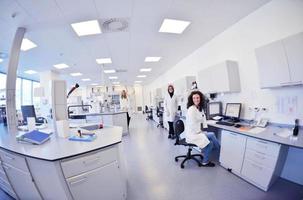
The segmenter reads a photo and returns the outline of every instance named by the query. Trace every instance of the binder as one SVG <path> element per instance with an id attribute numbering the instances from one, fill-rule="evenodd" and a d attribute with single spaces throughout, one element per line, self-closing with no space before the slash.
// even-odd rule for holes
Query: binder
<path id="1" fill-rule="evenodd" d="M 21 140 L 35 144 L 41 144 L 45 142 L 49 139 L 50 139 L 50 134 L 49 134 L 42 132 L 41 132 L 37 130 L 33 130 L 33 131 L 28 132 L 20 136 L 19 140 Z"/>

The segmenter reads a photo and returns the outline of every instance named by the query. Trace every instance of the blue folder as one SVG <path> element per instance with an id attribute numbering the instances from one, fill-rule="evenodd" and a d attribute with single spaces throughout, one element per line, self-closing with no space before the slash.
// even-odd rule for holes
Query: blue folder
<path id="1" fill-rule="evenodd" d="M 28 132 L 24 134 L 21 136 L 21 140 L 35 144 L 41 144 L 45 142 L 49 139 L 50 139 L 50 134 L 49 134 L 42 132 L 41 132 L 37 130 L 33 130 L 33 131 Z"/>

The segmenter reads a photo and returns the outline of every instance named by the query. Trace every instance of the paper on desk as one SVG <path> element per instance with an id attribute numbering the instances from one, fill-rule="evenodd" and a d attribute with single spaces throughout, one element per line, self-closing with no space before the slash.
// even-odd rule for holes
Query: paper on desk
<path id="1" fill-rule="evenodd" d="M 252 128 L 246 132 L 257 134 L 258 134 L 264 131 L 266 128 L 257 127 L 253 127 L 255 128 Z"/>
<path id="2" fill-rule="evenodd" d="M 207 120 L 207 123 L 210 124 L 216 124 L 217 121 L 213 120 Z"/>
<path id="3" fill-rule="evenodd" d="M 46 129 L 42 129 L 38 131 L 48 134 L 52 134 L 53 132 L 53 130 L 49 128 L 44 128 Z"/>
<path id="4" fill-rule="evenodd" d="M 276 135 L 284 138 L 287 138 L 292 135 L 292 131 L 288 129 L 283 129 L 278 132 L 274 134 Z"/>

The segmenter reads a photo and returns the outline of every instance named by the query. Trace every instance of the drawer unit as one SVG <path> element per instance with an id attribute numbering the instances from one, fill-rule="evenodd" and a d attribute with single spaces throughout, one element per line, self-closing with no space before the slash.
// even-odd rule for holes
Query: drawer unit
<path id="1" fill-rule="evenodd" d="M 268 188 L 271 181 L 274 170 L 272 169 L 270 169 L 258 164 L 255 162 L 248 159 L 245 159 L 242 170 L 242 176 L 247 179 L 247 180 L 252 182 L 256 185 L 267 191 Z"/>
<path id="2" fill-rule="evenodd" d="M 254 151 L 250 149 L 246 149 L 245 157 L 245 161 L 246 159 L 250 160 L 259 165 L 262 166 L 272 169 L 274 169 L 275 168 L 278 157 L 273 157 L 257 151 Z"/>
<path id="3" fill-rule="evenodd" d="M 2 162 L 7 163 L 26 172 L 29 172 L 26 162 L 25 157 L 9 152 L 8 151 L 0 150 L 0 155 Z"/>
<path id="4" fill-rule="evenodd" d="M 16 199 L 17 199 L 17 197 L 15 193 L 10 185 L 5 183 L 3 185 L 3 183 L 0 179 L 0 186 L 2 190 L 3 190 Z"/>
<path id="5" fill-rule="evenodd" d="M 84 172 L 92 170 L 105 165 L 114 161 L 117 160 L 118 151 L 117 148 L 111 147 L 112 148 L 105 149 L 96 153 L 89 155 L 84 155 L 80 157 L 70 160 L 63 161 L 61 164 L 64 175 L 67 178 L 80 174 Z"/>
<path id="6" fill-rule="evenodd" d="M 9 180 L 8 180 L 6 175 L 5 172 L 0 171 L 0 182 L 1 180 L 7 183 L 9 183 Z"/>
<path id="7" fill-rule="evenodd" d="M 279 144 L 274 143 L 262 140 L 253 138 L 248 138 L 247 141 L 247 148 L 250 149 L 251 149 L 262 154 L 262 153 L 270 156 L 277 157 L 279 154 L 279 150 L 280 152 L 281 145 Z"/>

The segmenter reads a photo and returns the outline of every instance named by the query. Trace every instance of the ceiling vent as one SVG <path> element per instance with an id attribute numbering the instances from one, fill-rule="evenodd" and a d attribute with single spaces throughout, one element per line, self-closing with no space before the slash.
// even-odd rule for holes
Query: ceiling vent
<path id="1" fill-rule="evenodd" d="M 110 18 L 108 19 L 103 19 L 99 20 L 102 27 L 102 33 L 122 32 L 127 32 L 129 28 L 129 18 Z"/>

